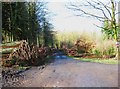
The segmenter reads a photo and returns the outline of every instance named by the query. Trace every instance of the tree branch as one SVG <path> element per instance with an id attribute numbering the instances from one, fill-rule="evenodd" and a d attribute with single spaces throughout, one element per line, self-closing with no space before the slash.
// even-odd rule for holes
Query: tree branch
<path id="1" fill-rule="evenodd" d="M 106 28 L 102 27 L 95 24 L 92 24 L 99 28 L 101 28 L 105 30 L 109 30 Z"/>
<path id="2" fill-rule="evenodd" d="M 100 4 L 104 6 L 105 9 L 108 11 L 108 13 L 109 13 L 110 17 L 112 17 L 112 15 L 109 9 L 112 9 L 108 6 L 104 4 L 101 1 L 97 0 L 98 2 L 95 2 L 98 3 L 99 2 Z M 108 9 L 109 8 L 109 9 Z"/>
<path id="3" fill-rule="evenodd" d="M 102 19 L 104 19 L 106 18 L 101 16 L 95 15 L 93 14 L 85 11 L 79 7 L 73 4 L 71 4 L 71 7 L 66 7 L 69 9 L 71 9 L 75 11 L 81 11 L 83 13 L 81 14 L 85 14 L 96 18 Z"/>
<path id="4" fill-rule="evenodd" d="M 102 11 L 103 14 L 105 18 L 109 20 L 109 19 L 102 8 L 98 7 L 95 6 L 97 5 L 94 5 L 88 1 L 86 2 L 95 9 Z"/>

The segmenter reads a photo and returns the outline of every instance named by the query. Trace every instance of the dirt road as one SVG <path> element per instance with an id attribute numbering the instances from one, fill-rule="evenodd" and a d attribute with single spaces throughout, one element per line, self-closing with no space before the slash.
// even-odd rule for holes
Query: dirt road
<path id="1" fill-rule="evenodd" d="M 44 68 L 43 70 L 39 70 L 39 67 L 34 67 L 24 73 L 26 76 L 24 80 L 22 81 L 20 86 L 25 87 L 118 87 L 118 65 L 109 65 L 96 63 L 84 62 L 77 60 L 68 58 L 64 56 L 62 58 L 58 56 L 56 56 L 56 60 L 52 63 Z"/>

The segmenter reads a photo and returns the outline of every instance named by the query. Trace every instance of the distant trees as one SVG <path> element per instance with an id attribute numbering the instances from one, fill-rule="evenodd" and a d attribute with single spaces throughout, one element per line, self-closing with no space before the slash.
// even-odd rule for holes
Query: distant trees
<path id="1" fill-rule="evenodd" d="M 52 24 L 48 23 L 45 19 L 45 21 L 43 25 L 43 37 L 45 46 L 51 45 L 52 46 L 53 46 L 54 40 L 54 32 L 55 31 L 49 30 L 53 28 Z"/>
<path id="2" fill-rule="evenodd" d="M 49 17 L 48 19 L 49 13 L 46 6 L 47 3 L 43 2 L 36 2 L 38 3 L 32 2 L 2 2 L 2 31 L 3 43 L 6 42 L 16 41 L 23 40 L 27 40 L 30 44 L 45 45 L 49 44 L 50 46 L 54 42 L 49 40 L 53 40 L 54 32 L 52 30 L 53 26 L 52 25 L 49 21 Z"/>

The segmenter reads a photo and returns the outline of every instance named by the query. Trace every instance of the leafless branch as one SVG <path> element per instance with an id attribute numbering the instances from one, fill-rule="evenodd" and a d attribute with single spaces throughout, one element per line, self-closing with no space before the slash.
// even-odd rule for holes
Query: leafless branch
<path id="1" fill-rule="evenodd" d="M 71 6 L 66 8 L 71 9 L 75 11 L 79 11 L 83 12 L 79 15 L 84 14 L 100 19 L 104 19 L 106 18 L 101 16 L 95 15 L 84 10 L 77 6 L 73 4 L 71 4 Z"/>
<path id="2" fill-rule="evenodd" d="M 116 12 L 118 13 L 115 13 L 115 15 L 120 14 L 120 12 Z"/>
<path id="3" fill-rule="evenodd" d="M 92 24 L 99 28 L 106 30 L 108 30 L 108 29 L 101 26 L 99 26 L 95 24 Z"/>
<path id="4" fill-rule="evenodd" d="M 88 16 L 94 17 L 97 18 L 99 21 L 102 21 L 106 19 L 110 21 L 111 20 L 110 18 L 112 18 L 112 14 L 110 10 L 111 10 L 111 7 L 109 6 L 110 5 L 110 2 L 108 4 L 104 4 L 103 2 L 100 1 L 100 0 L 95 1 L 95 0 L 88 1 L 88 0 L 86 0 L 87 4 L 77 5 L 72 3 L 67 7 L 68 9 L 72 9 L 73 11 L 78 11 L 81 12 L 80 15 L 76 15 L 76 16 L 82 16 L 84 14 Z M 93 9 L 95 9 L 101 11 L 103 15 L 103 16 L 96 15 L 97 14 L 89 13 L 88 11 L 84 10 L 81 7 L 88 7 L 89 8 L 89 7 L 93 7 Z M 109 16 L 106 13 L 105 11 L 107 11 L 108 12 Z M 115 15 L 118 14 L 117 12 Z M 111 16 L 109 17 L 109 16 Z M 109 4 L 109 5 L 108 4 Z"/>
<path id="5" fill-rule="evenodd" d="M 105 22 L 103 21 L 107 20 L 111 22 L 113 19 L 114 18 L 115 20 L 115 15 L 120 13 L 120 12 L 114 13 L 112 12 L 116 12 L 115 7 L 116 9 L 116 2 L 115 2 L 111 0 L 107 2 L 109 3 L 104 3 L 99 0 L 90 0 L 92 1 L 85 0 L 85 3 L 80 4 L 78 3 L 70 3 L 67 7 L 67 8 L 72 10 L 78 12 L 76 16 L 82 16 L 93 17 L 102 22 Z M 91 9 L 99 11 L 103 14 L 101 15 L 94 13 L 91 12 L 84 9 L 84 7 L 89 8 L 87 9 L 93 8 Z M 110 6 L 111 5 L 113 6 Z"/>
<path id="6" fill-rule="evenodd" d="M 93 2 L 101 4 L 108 12 L 111 18 L 112 16 L 112 15 L 110 11 L 111 7 L 109 7 L 109 6 L 104 4 L 104 3 L 98 0 L 96 1 L 98 2 L 96 2 L 92 0 Z"/>
<path id="7" fill-rule="evenodd" d="M 105 18 L 109 20 L 109 19 L 102 8 L 98 7 L 97 7 L 91 3 L 92 2 L 87 1 L 88 4 L 94 8 L 98 10 L 102 11 L 103 14 Z"/>

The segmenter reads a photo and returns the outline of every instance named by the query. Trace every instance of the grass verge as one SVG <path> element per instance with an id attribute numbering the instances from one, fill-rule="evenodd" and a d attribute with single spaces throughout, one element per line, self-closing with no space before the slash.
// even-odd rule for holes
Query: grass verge
<path id="1" fill-rule="evenodd" d="M 71 56 L 69 57 L 77 60 L 80 60 L 86 62 L 93 62 L 106 64 L 120 64 L 120 62 L 117 62 L 119 61 L 112 58 L 111 59 L 107 59 L 95 58 L 83 58 L 73 57 Z"/>

